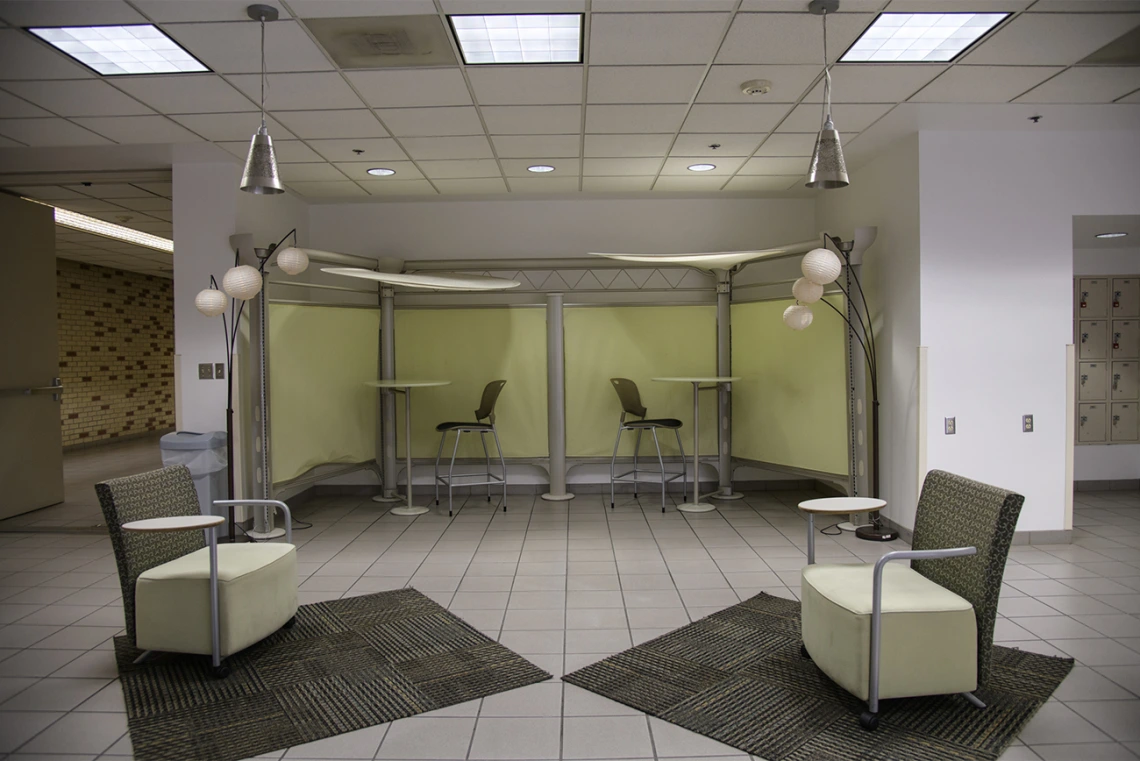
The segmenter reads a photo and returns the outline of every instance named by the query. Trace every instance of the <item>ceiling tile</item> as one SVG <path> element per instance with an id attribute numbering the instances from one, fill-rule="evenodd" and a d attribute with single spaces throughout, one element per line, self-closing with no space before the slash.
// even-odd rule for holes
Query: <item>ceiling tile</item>
<path id="1" fill-rule="evenodd" d="M 961 61 L 970 64 L 1040 65 L 1072 65 L 1140 24 L 1140 15 L 1104 14 L 1022 14 L 995 32 Z"/>
<path id="2" fill-rule="evenodd" d="M 356 109 L 352 110 L 278 111 L 273 114 L 298 137 L 304 139 L 370 138 L 388 136 L 387 132 L 369 109 Z"/>
<path id="3" fill-rule="evenodd" d="M 970 12 L 977 13 L 1014 12 L 1023 10 L 1032 5 L 1042 5 L 1040 1 L 1035 3 L 1031 0 L 891 0 L 885 10 L 892 12 Z M 1088 0 L 1078 0 L 1085 4 Z"/>
<path id="4" fill-rule="evenodd" d="M 6 148 L 23 147 L 22 143 L 12 139 L 6 137 L 0 136 L 0 148 Z"/>
<path id="5" fill-rule="evenodd" d="M 723 13 L 687 13 L 683 14 L 603 14 L 591 17 L 590 65 L 681 64 L 709 62 L 715 54 L 730 15 Z"/>
<path id="6" fill-rule="evenodd" d="M 267 110 L 361 109 L 364 105 L 339 74 L 334 72 L 272 74 L 267 77 L 266 106 Z M 254 101 L 258 102 L 260 95 L 260 75 L 240 75 L 230 77 L 230 81 Z"/>
<path id="7" fill-rule="evenodd" d="M 52 117 L 51 113 L 16 96 L 0 91 L 0 114 L 7 118 Z"/>
<path id="8" fill-rule="evenodd" d="M 249 141 L 260 126 L 260 116 L 256 113 L 197 114 L 175 115 L 170 118 L 192 131 L 211 141 L 245 141 L 245 147 L 241 153 L 243 157 L 248 150 Z M 275 149 L 279 151 L 278 140 L 284 140 L 293 137 L 291 133 L 271 117 L 267 117 L 266 122 L 269 133 L 273 139 Z"/>
<path id="9" fill-rule="evenodd" d="M 784 104 L 725 104 L 721 105 L 705 104 L 698 104 L 693 106 L 683 126 L 685 132 L 707 133 L 719 131 L 741 133 L 767 132 L 774 128 L 783 116 L 788 113 L 789 106 Z"/>
<path id="10" fill-rule="evenodd" d="M 511 193 L 526 194 L 559 193 L 578 193 L 579 181 L 576 175 L 574 177 L 537 177 L 513 178 L 509 180 Z"/>
<path id="11" fill-rule="evenodd" d="M 774 64 L 813 64 L 822 66 L 823 52 L 822 24 L 820 18 L 805 12 L 795 13 L 738 13 L 716 59 L 717 63 L 755 64 L 758 55 L 762 55 L 764 62 Z M 828 23 L 828 52 L 832 62 L 840 56 L 875 18 L 875 14 L 853 13 L 841 13 L 831 17 Z"/>
<path id="12" fill-rule="evenodd" d="M 84 213 L 107 212 L 117 212 L 121 213 L 123 209 L 117 205 L 110 202 L 98 199 L 87 198 L 85 199 L 74 199 L 57 201 L 54 205 L 70 210 Z"/>
<path id="13" fill-rule="evenodd" d="M 280 173 L 283 181 L 288 184 L 297 181 L 341 181 L 345 180 L 345 175 L 331 164 L 320 162 L 318 163 L 297 163 L 280 165 Z"/>
<path id="14" fill-rule="evenodd" d="M 468 67 L 466 71 L 476 98 L 480 106 L 499 105 L 581 104 L 582 99 L 582 66 L 560 66 Z M 596 69 L 591 69 L 591 80 L 595 75 Z"/>
<path id="15" fill-rule="evenodd" d="M 5 79 L 16 80 L 45 80 L 94 78 L 94 73 L 85 67 L 73 62 L 62 53 L 46 43 L 19 29 L 0 29 L 0 71 Z"/>
<path id="16" fill-rule="evenodd" d="M 724 190 L 729 191 L 764 191 L 775 192 L 784 191 L 804 182 L 804 175 L 788 176 L 747 176 L 739 175 L 729 180 Z"/>
<path id="17" fill-rule="evenodd" d="M 874 104 L 835 104 L 832 109 L 833 119 L 842 136 L 863 131 L 891 109 L 894 105 Z M 778 128 L 780 132 L 804 132 L 819 131 L 821 124 L 821 106 L 817 104 L 802 104 L 794 109 Z"/>
<path id="18" fill-rule="evenodd" d="M 519 0 L 441 0 L 440 5 L 444 13 L 455 14 L 469 13 L 480 14 L 499 14 L 520 13 Z M 585 0 L 541 0 L 541 3 L 531 3 L 529 12 L 558 13 L 582 13 L 585 9 Z"/>
<path id="19" fill-rule="evenodd" d="M 837 103 L 897 103 L 905 100 L 948 68 L 940 64 L 842 64 L 832 68 L 832 102 Z M 803 101 L 812 103 L 823 103 L 823 83 L 821 80 Z"/>
<path id="20" fill-rule="evenodd" d="M 732 175 L 745 160 L 740 157 L 724 157 L 673 157 L 666 159 L 665 163 L 661 170 L 662 175 L 702 176 L 700 177 Z M 687 168 L 692 165 L 705 163 L 714 164 L 714 169 L 701 172 L 693 172 Z"/>
<path id="21" fill-rule="evenodd" d="M 108 140 L 61 118 L 35 118 L 31 119 L 0 119 L 0 134 L 31 146 L 62 146 L 111 144 Z"/>
<path id="22" fill-rule="evenodd" d="M 581 133 L 581 106 L 562 106 L 488 106 L 481 109 L 489 133 L 502 135 L 519 134 L 560 134 Z"/>
<path id="23" fill-rule="evenodd" d="M 7 187 L 6 189 L 19 195 L 42 200 L 63 200 L 89 197 L 87 194 L 56 185 L 46 185 L 42 186 L 25 186 Z"/>
<path id="24" fill-rule="evenodd" d="M 557 158 L 578 157 L 580 152 L 581 138 L 576 133 L 571 135 L 495 136 L 491 138 L 497 153 L 501 158 L 522 158 L 532 156 L 543 156 L 549 159 Z"/>
<path id="25" fill-rule="evenodd" d="M 782 65 L 733 65 L 719 64 L 712 67 L 696 100 L 703 103 L 795 103 L 822 72 L 822 64 Z M 742 83 L 758 79 L 766 79 L 773 83 L 771 92 L 763 95 L 748 95 L 741 91 Z"/>
<path id="26" fill-rule="evenodd" d="M 48 2 L 41 0 L 4 0 L 0 5 L 0 16 L 11 25 L 19 27 L 68 25 L 73 26 L 136 24 L 147 24 L 148 20 L 121 0 L 52 0 Z"/>
<path id="27" fill-rule="evenodd" d="M 1117 102 L 1120 103 L 1140 103 L 1140 91 L 1119 99 Z"/>
<path id="28" fill-rule="evenodd" d="M 1018 98 L 1015 103 L 1109 103 L 1140 88 L 1140 67 L 1118 67 L 1097 66 L 1093 67 L 1075 67 L 1065 71 Z"/>
<path id="29" fill-rule="evenodd" d="M 309 146 L 331 162 L 365 162 L 403 160 L 409 159 L 395 141 L 389 138 L 374 138 L 372 139 L 324 139 L 307 141 Z"/>
<path id="30" fill-rule="evenodd" d="M 587 158 L 583 160 L 582 172 L 584 176 L 626 176 L 649 175 L 657 173 L 662 163 L 662 159 L 653 157 L 654 158 Z"/>
<path id="31" fill-rule="evenodd" d="M 260 25 L 252 20 L 242 22 L 173 24 L 163 28 L 167 33 L 213 70 L 220 73 L 256 73 L 261 71 L 260 46 Z M 265 24 L 265 46 L 266 69 L 270 72 L 328 71 L 334 68 L 321 50 L 309 37 L 297 22 L 290 20 L 281 20 Z"/>
<path id="32" fill-rule="evenodd" d="M 654 192 L 708 192 L 719 191 L 726 181 L 725 177 L 694 176 L 691 172 L 689 176 L 659 176 L 653 187 Z"/>
<path id="33" fill-rule="evenodd" d="M 1027 9 L 1034 12 L 1133 12 L 1140 10 L 1140 1 L 1136 0 L 1038 0 Z"/>
<path id="34" fill-rule="evenodd" d="M 340 181 L 338 182 L 299 182 L 287 183 L 288 187 L 300 195 L 307 197 L 341 197 L 368 196 L 366 192 L 355 183 L 350 181 Z"/>
<path id="35" fill-rule="evenodd" d="M 433 183 L 441 193 L 451 195 L 504 193 L 508 191 L 504 179 L 498 178 L 490 179 L 468 179 L 438 180 Z"/>
<path id="36" fill-rule="evenodd" d="M 130 198 L 116 199 L 115 203 L 134 211 L 150 212 L 157 211 L 169 211 L 173 208 L 171 199 L 167 199 L 154 196 L 147 198 Z"/>
<path id="37" fill-rule="evenodd" d="M 411 158 L 417 160 L 465 159 L 494 158 L 489 141 L 484 135 L 476 136 L 426 137 L 410 137 L 401 139 L 401 145 Z"/>
<path id="38" fill-rule="evenodd" d="M 680 125 L 685 116 L 686 106 L 681 104 L 671 105 L 591 105 L 587 107 L 586 120 L 586 132 L 599 134 L 669 132 L 675 131 Z"/>
<path id="39" fill-rule="evenodd" d="M 582 182 L 583 190 L 587 192 L 641 192 L 651 190 L 655 179 L 655 176 L 642 176 L 640 177 L 583 177 Z"/>
<path id="40" fill-rule="evenodd" d="M 756 151 L 755 156 L 801 156 L 810 157 L 813 153 L 818 134 L 814 133 L 778 133 L 770 135 Z"/>
<path id="41" fill-rule="evenodd" d="M 246 9 L 248 4 L 242 0 L 193 0 L 189 2 L 171 2 L 171 0 L 134 0 L 133 4 L 151 19 L 158 23 L 177 22 L 204 22 L 249 21 Z M 259 4 L 270 5 L 278 10 L 280 19 L 289 19 L 290 15 L 278 0 L 259 0 Z M 294 7 L 298 4 L 293 2 Z"/>
<path id="42" fill-rule="evenodd" d="M 290 0 L 290 6 L 300 18 L 355 17 L 370 17 L 388 15 L 423 15 L 437 13 L 432 0 L 384 0 L 380 3 L 375 0 Z"/>
<path id="43" fill-rule="evenodd" d="M 575 158 L 558 161 L 551 160 L 547 157 L 511 159 L 501 160 L 503 174 L 509 178 L 529 178 L 544 179 L 573 177 L 576 181 L 579 171 L 579 161 Z M 528 166 L 547 164 L 555 167 L 555 171 L 541 174 L 528 171 Z"/>
<path id="44" fill-rule="evenodd" d="M 274 139 L 273 143 L 278 163 L 297 163 L 322 161 L 322 157 L 316 153 L 305 144 L 297 140 L 282 140 Z M 214 144 L 231 154 L 244 160 L 248 154 L 250 139 L 246 138 L 246 140 L 229 142 L 223 141 Z"/>
<path id="45" fill-rule="evenodd" d="M 688 103 L 695 93 L 705 69 L 703 65 L 684 66 L 591 66 L 589 70 L 588 102 L 592 104 L 671 103 Z"/>
<path id="46" fill-rule="evenodd" d="M 728 11 L 733 9 L 736 4 L 736 0 L 593 0 L 591 7 L 593 13 L 616 12 L 652 12 Z"/>
<path id="47" fill-rule="evenodd" d="M 585 157 L 613 158 L 663 157 L 675 135 L 670 134 L 589 134 L 585 136 Z"/>
<path id="48" fill-rule="evenodd" d="M 357 161 L 336 163 L 335 167 L 353 180 L 384 183 L 389 182 L 399 183 L 414 180 L 423 180 L 423 175 L 412 161 L 392 160 L 390 161 L 362 162 Z M 397 174 L 384 177 L 378 177 L 368 174 L 367 170 L 379 166 L 394 170 Z"/>
<path id="49" fill-rule="evenodd" d="M 392 134 L 399 137 L 473 135 L 482 135 L 484 131 L 476 109 L 470 106 L 462 107 L 413 108 L 401 109 L 382 109 L 377 112 Z"/>
<path id="50" fill-rule="evenodd" d="M 696 156 L 704 158 L 722 156 L 750 156 L 765 137 L 765 133 L 755 134 L 742 134 L 689 133 L 679 135 L 670 152 L 675 156 Z M 711 148 L 716 144 L 719 148 Z"/>
<path id="51" fill-rule="evenodd" d="M 438 160 L 417 162 L 421 170 L 429 179 L 455 179 L 500 177 L 502 174 L 495 159 L 473 159 L 471 160 Z"/>
<path id="52" fill-rule="evenodd" d="M 73 192 L 84 196 L 102 199 L 153 198 L 157 197 L 143 189 L 131 184 L 123 183 L 93 183 L 86 185 L 68 185 L 63 188 L 70 193 Z"/>
<path id="53" fill-rule="evenodd" d="M 368 105 L 385 108 L 423 107 L 430 106 L 465 106 L 473 104 L 461 71 L 457 68 L 426 68 L 377 71 L 346 72 L 346 76 Z"/>
<path id="54" fill-rule="evenodd" d="M 173 187 L 171 182 L 146 182 L 144 183 L 132 183 L 136 187 L 157 195 L 168 198 L 172 198 L 173 192 Z"/>
<path id="55" fill-rule="evenodd" d="M 1023 93 L 1062 70 L 1058 67 L 994 66 L 972 66 L 959 64 L 952 67 L 911 98 L 911 102 L 956 103 L 1005 103 Z"/>
<path id="56" fill-rule="evenodd" d="M 112 80 L 115 86 L 163 114 L 235 112 L 257 110 L 256 104 L 221 78 L 213 74 L 197 75 L 188 75 L 153 77 L 117 77 Z"/>
<path id="57" fill-rule="evenodd" d="M 755 157 L 746 162 L 740 170 L 740 174 L 745 175 L 806 175 L 810 159 L 806 157 Z"/>
<path id="58" fill-rule="evenodd" d="M 408 180 L 391 182 L 383 180 L 358 181 L 360 185 L 372 196 L 408 196 L 439 195 L 430 182 L 422 180 Z"/>
<path id="59" fill-rule="evenodd" d="M 102 81 L 94 80 L 75 81 L 1 82 L 4 89 L 60 116 L 107 116 L 151 114 L 152 110 Z"/>

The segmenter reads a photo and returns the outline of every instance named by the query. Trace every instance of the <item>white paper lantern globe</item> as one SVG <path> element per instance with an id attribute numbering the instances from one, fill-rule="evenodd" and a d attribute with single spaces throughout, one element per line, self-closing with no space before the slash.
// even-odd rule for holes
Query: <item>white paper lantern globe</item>
<path id="1" fill-rule="evenodd" d="M 783 314 L 783 320 L 786 326 L 794 330 L 803 330 L 812 324 L 813 314 L 809 306 L 799 304 L 795 304 L 787 308 Z"/>
<path id="2" fill-rule="evenodd" d="M 829 250 L 821 247 L 808 252 L 802 260 L 801 269 L 805 278 L 815 284 L 824 285 L 834 282 L 838 277 L 842 268 L 842 263 L 838 256 Z"/>
<path id="3" fill-rule="evenodd" d="M 277 255 L 276 262 L 278 267 L 284 272 L 289 275 L 297 275 L 305 271 L 309 265 L 309 258 L 303 250 L 295 247 L 290 247 L 280 251 Z"/>
<path id="4" fill-rule="evenodd" d="M 196 296 L 194 302 L 196 307 L 200 313 L 210 317 L 216 316 L 221 314 L 225 311 L 228 301 L 228 297 L 223 293 L 213 288 L 208 288 L 199 292 Z"/>
<path id="5" fill-rule="evenodd" d="M 253 267 L 246 264 L 231 268 L 223 278 L 222 285 L 224 292 L 234 298 L 245 301 L 251 299 L 260 292 L 262 285 L 262 277 L 260 272 Z"/>
<path id="6" fill-rule="evenodd" d="M 794 283 L 792 287 L 792 293 L 795 299 L 802 304 L 809 304 L 817 301 L 823 296 L 824 286 L 813 282 L 805 278 L 799 278 Z"/>

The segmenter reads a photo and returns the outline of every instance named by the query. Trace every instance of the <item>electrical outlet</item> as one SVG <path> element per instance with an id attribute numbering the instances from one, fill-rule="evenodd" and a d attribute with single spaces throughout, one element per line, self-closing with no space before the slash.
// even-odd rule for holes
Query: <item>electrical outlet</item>
<path id="1" fill-rule="evenodd" d="M 956 433 L 956 417 L 946 417 L 945 420 L 945 435 L 952 435 Z"/>
<path id="2" fill-rule="evenodd" d="M 215 363 L 214 368 L 214 379 L 225 379 L 225 363 Z"/>
<path id="3" fill-rule="evenodd" d="M 1034 429 L 1033 416 L 1032 414 L 1022 415 L 1022 431 L 1028 433 L 1033 432 Z"/>
<path id="4" fill-rule="evenodd" d="M 213 365 L 210 363 L 202 363 L 198 365 L 199 379 L 204 380 L 213 379 Z"/>

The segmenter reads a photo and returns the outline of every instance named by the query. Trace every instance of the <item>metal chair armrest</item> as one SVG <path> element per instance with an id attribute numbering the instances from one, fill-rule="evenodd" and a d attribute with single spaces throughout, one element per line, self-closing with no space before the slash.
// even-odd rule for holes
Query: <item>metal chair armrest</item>
<path id="1" fill-rule="evenodd" d="M 281 509 L 285 516 L 286 542 L 292 544 L 292 524 L 291 511 L 285 502 L 279 500 L 265 499 L 238 499 L 236 500 L 215 500 L 212 505 L 221 507 L 251 505 L 254 506 L 272 506 Z"/>

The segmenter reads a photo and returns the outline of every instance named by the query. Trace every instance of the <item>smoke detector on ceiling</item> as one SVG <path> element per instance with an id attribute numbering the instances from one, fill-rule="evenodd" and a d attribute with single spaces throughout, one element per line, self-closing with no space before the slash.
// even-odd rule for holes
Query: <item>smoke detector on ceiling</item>
<path id="1" fill-rule="evenodd" d="M 742 93 L 748 96 L 763 95 L 769 93 L 773 87 L 771 80 L 761 79 L 747 81 L 741 84 L 740 88 Z"/>

